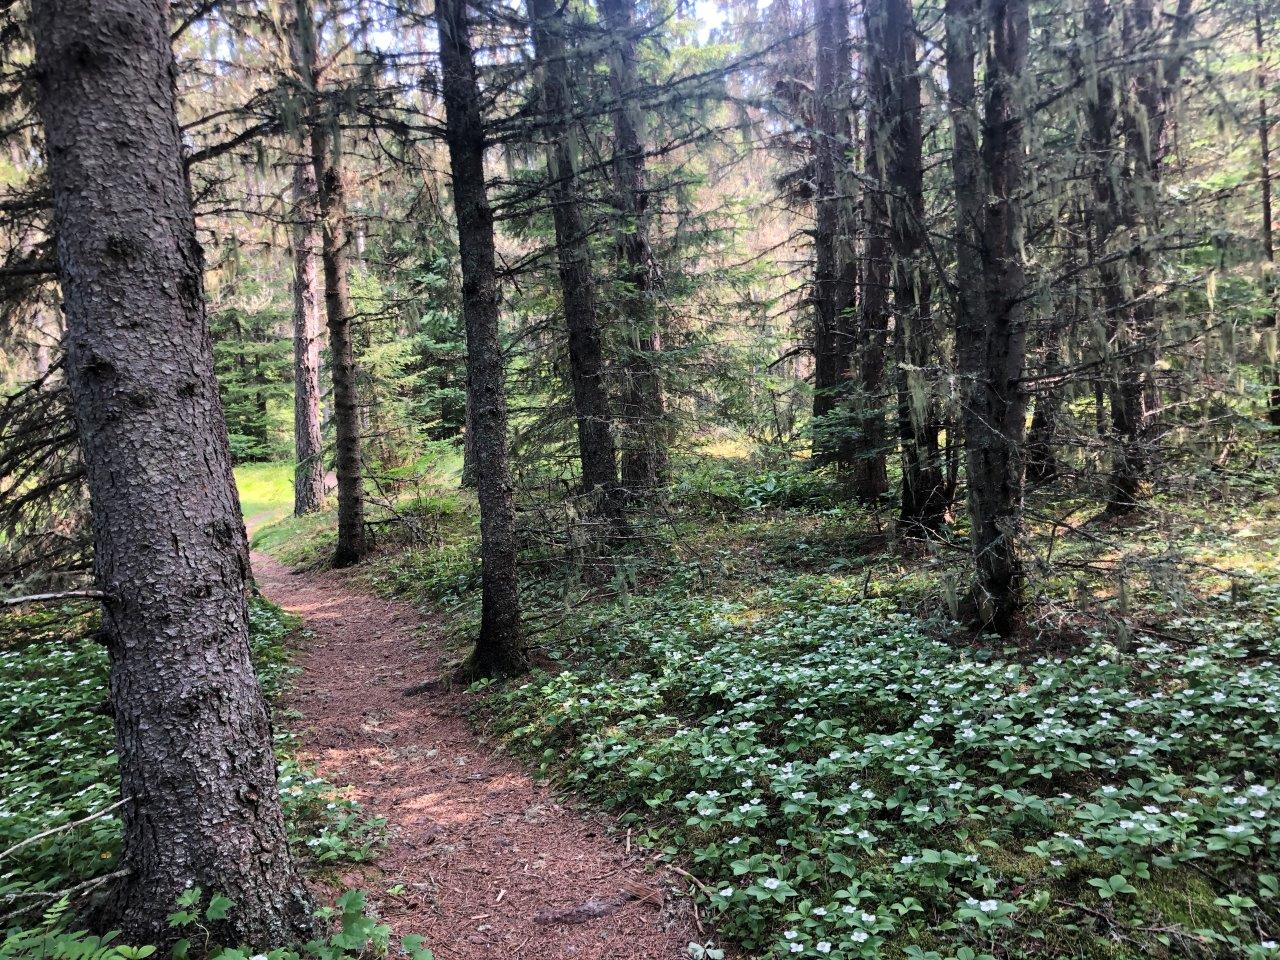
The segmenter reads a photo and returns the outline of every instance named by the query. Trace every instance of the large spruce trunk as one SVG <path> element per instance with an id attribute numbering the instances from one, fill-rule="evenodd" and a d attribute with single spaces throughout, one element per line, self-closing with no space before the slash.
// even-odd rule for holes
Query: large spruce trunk
<path id="1" fill-rule="evenodd" d="M 857 263 L 855 247 L 854 184 L 849 172 L 852 143 L 849 88 L 851 70 L 848 13 L 844 0 L 814 0 L 815 70 L 814 174 L 815 206 L 814 245 L 815 269 L 812 296 L 814 316 L 814 394 L 813 403 L 814 457 L 819 463 L 840 460 L 842 449 L 848 450 L 847 423 L 833 422 L 848 398 L 852 359 L 857 333 L 854 315 Z"/>
<path id="2" fill-rule="evenodd" d="M 362 433 L 352 326 L 353 310 L 349 288 L 349 248 L 353 242 L 348 221 L 341 158 L 341 134 L 337 116 L 326 110 L 319 93 L 321 79 L 316 64 L 317 42 L 314 15 L 310 0 L 295 0 L 296 38 L 292 48 L 296 69 L 308 93 L 307 119 L 311 159 L 317 187 L 317 209 L 320 228 L 325 310 L 329 338 L 332 405 L 338 502 L 338 533 L 333 558 L 334 566 L 341 567 L 357 563 L 367 554 L 370 545 L 364 519 L 364 492 L 362 470 Z"/>
<path id="3" fill-rule="evenodd" d="M 970 597 L 975 625 L 1007 635 L 1015 628 L 1023 600 L 1024 575 L 1017 544 L 1022 518 L 1022 452 L 1026 399 L 1022 384 L 1026 347 L 1023 301 L 1025 277 L 1022 248 L 1024 136 L 1023 97 L 1029 32 L 1027 0 L 948 0 L 946 7 L 946 65 L 953 138 L 952 165 L 956 194 L 957 256 L 956 334 L 968 500 L 975 579 Z M 986 48 L 984 108 L 980 115 L 975 77 L 976 50 Z"/>
<path id="4" fill-rule="evenodd" d="M 623 358 L 624 381 L 622 418 L 626 428 L 621 454 L 622 485 L 630 493 L 649 491 L 665 485 L 669 479 L 668 429 L 660 364 L 662 350 L 661 327 L 655 299 L 658 272 L 649 237 L 648 199 L 643 118 L 638 100 L 634 0 L 600 0 L 600 11 L 611 41 L 609 52 L 610 87 L 613 98 L 612 123 L 614 138 L 613 170 L 614 204 L 619 218 L 618 239 L 621 312 L 626 324 L 628 342 Z"/>
<path id="5" fill-rule="evenodd" d="M 472 676 L 500 676 L 520 673 L 528 668 L 521 647 L 521 622 L 517 578 L 517 547 L 508 448 L 503 347 L 499 338 L 499 302 L 493 219 L 484 174 L 485 137 L 465 0 L 437 0 L 436 12 L 454 205 L 458 227 L 468 368 L 468 421 L 473 444 L 475 476 L 481 519 L 482 583 L 482 624 L 476 647 L 462 673 Z"/>
<path id="6" fill-rule="evenodd" d="M 303 940 L 311 933 L 310 901 L 291 861 L 278 794 L 270 719 L 250 661 L 246 604 L 247 557 L 202 292 L 202 264 L 181 153 L 183 140 L 176 116 L 167 4 L 153 0 L 43 0 L 33 6 L 39 109 L 45 126 L 62 292 L 68 324 L 67 367 L 92 503 L 95 575 L 103 594 L 103 634 L 111 659 L 110 685 L 123 798 L 124 870 L 107 922 L 121 927 L 128 942 L 170 945 L 178 935 L 166 921 L 180 895 L 192 885 L 233 897 L 236 907 L 213 931 L 217 940 L 262 950 Z"/>
<path id="7" fill-rule="evenodd" d="M 572 102 L 569 85 L 567 51 L 564 35 L 564 9 L 554 0 L 528 0 L 535 55 L 539 69 L 546 142 L 546 158 L 557 261 L 568 340 L 568 354 L 584 492 L 601 498 L 600 506 L 606 516 L 618 517 L 618 469 L 587 229 L 582 212 L 576 166 L 577 142 L 570 115 Z"/>
<path id="8" fill-rule="evenodd" d="M 295 164 L 292 182 L 293 217 L 292 238 L 294 270 L 293 291 L 294 399 L 295 452 L 294 513 L 299 516 L 319 510 L 323 502 L 325 473 L 320 415 L 320 324 L 321 294 L 316 260 L 320 242 L 315 215 L 316 184 L 313 166 L 309 159 Z"/>

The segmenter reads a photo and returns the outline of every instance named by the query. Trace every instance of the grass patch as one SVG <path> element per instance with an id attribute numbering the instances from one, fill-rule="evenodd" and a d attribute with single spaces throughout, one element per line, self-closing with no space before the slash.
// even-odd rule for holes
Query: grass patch
<path id="1" fill-rule="evenodd" d="M 250 531 L 288 516 L 293 508 L 294 465 L 290 463 L 247 463 L 236 467 L 234 472 L 237 489 L 239 493 L 242 513 Z"/>
<path id="2" fill-rule="evenodd" d="M 251 536 L 251 543 L 254 549 L 267 553 L 293 569 L 316 569 L 328 563 L 332 556 L 337 538 L 336 530 L 337 526 L 336 509 L 331 508 L 299 517 L 289 516 L 258 528 Z"/>
<path id="3" fill-rule="evenodd" d="M 475 507 L 473 495 L 456 491 L 462 468 L 462 454 L 450 443 L 439 442 L 409 463 L 383 472 L 377 496 L 369 495 L 365 503 L 366 522 L 372 525 L 376 538 L 389 537 L 392 552 L 397 554 L 408 544 L 431 550 L 444 546 L 446 535 L 474 523 Z M 337 540 L 336 504 L 331 496 L 325 509 L 300 517 L 292 516 L 293 492 L 293 465 L 288 463 L 248 464 L 235 470 L 242 504 L 253 547 L 270 555 L 293 569 L 315 569 L 327 565 Z M 395 508 L 383 501 L 386 496 Z M 370 482 L 365 489 L 375 489 Z"/>

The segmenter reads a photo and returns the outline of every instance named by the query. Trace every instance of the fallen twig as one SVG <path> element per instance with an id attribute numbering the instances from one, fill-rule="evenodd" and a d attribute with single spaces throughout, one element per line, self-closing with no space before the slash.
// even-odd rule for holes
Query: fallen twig
<path id="1" fill-rule="evenodd" d="M 4 599 L 0 604 L 4 607 L 10 607 L 30 603 L 40 603 L 55 602 L 72 599 L 102 599 L 105 595 L 101 590 L 73 590 L 63 592 L 35 594 Z"/>
<path id="2" fill-rule="evenodd" d="M 710 896 L 711 892 L 705 884 L 693 875 L 679 867 L 671 864 L 667 864 L 668 868 L 693 882 L 704 894 Z"/>
<path id="3" fill-rule="evenodd" d="M 12 901 L 20 897 L 34 898 L 33 902 L 8 913 L 0 916 L 0 925 L 5 924 L 37 908 L 43 907 L 48 901 L 66 899 L 70 901 L 76 896 L 109 882 L 126 876 L 130 871 L 125 868 L 112 873 L 90 879 L 65 890 L 53 891 L 28 891 L 5 894 L 0 899 Z"/>
<path id="4" fill-rule="evenodd" d="M 49 836 L 75 828 L 104 816 L 128 802 L 130 798 L 123 798 L 115 803 L 93 814 L 82 819 L 43 831 L 21 841 L 0 854 L 0 860 L 6 859 L 25 847 Z"/>

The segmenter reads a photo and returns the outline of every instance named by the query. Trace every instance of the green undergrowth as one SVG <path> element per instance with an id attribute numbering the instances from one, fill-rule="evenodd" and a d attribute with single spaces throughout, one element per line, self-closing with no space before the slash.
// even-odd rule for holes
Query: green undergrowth
<path id="1" fill-rule="evenodd" d="M 119 787 L 107 685 L 108 655 L 94 635 L 97 617 L 87 606 L 61 606 L 0 618 L 0 852 L 42 832 L 58 829 L 108 809 L 118 799 Z M 28 845 L 0 862 L 0 928 L 33 923 L 56 904 L 62 892 L 119 869 L 121 822 L 114 811 Z M 305 865 L 317 871 L 372 858 L 381 844 L 382 823 L 363 814 L 357 805 L 300 764 L 276 706 L 277 751 L 282 799 L 295 851 Z M 294 673 L 289 646 L 299 622 L 260 599 L 250 605 L 251 644 L 255 664 L 266 695 L 276 701 Z"/>
<path id="2" fill-rule="evenodd" d="M 391 535 L 391 545 L 398 552 L 406 539 L 420 546 L 441 544 L 440 534 L 451 526 L 451 518 L 466 511 L 466 500 L 474 511 L 474 497 L 456 493 L 462 466 L 461 453 L 450 440 L 429 443 L 417 457 L 396 466 L 377 465 L 370 471 L 379 478 L 368 485 L 378 489 L 378 495 L 366 499 L 365 514 L 376 544 L 384 530 Z M 297 570 L 319 569 L 329 564 L 336 542 L 336 497 L 328 496 L 321 510 L 301 517 L 293 516 L 293 463 L 247 463 L 236 468 L 235 475 L 243 515 L 248 526 L 253 546 Z"/>
<path id="3" fill-rule="evenodd" d="M 429 606 L 449 625 L 448 635 L 459 643 L 458 660 L 464 656 L 466 640 L 478 622 L 480 575 L 478 515 L 473 494 L 434 486 L 427 491 L 400 499 L 391 525 L 385 525 L 376 550 L 353 572 L 365 585 L 382 595 Z M 269 554 L 294 570 L 312 570 L 327 567 L 336 541 L 336 513 L 326 511 L 301 517 L 290 517 L 260 529 L 253 538 L 253 548 Z"/>
<path id="4" fill-rule="evenodd" d="M 243 515 L 250 526 L 255 527 L 278 520 L 288 515 L 292 509 L 294 472 L 293 463 L 246 463 L 235 468 L 235 478 Z"/>
<path id="5" fill-rule="evenodd" d="M 387 537 L 375 536 L 375 543 L 379 546 L 362 571 L 383 571 L 390 580 L 401 576 L 396 567 L 402 557 L 424 564 L 448 563 L 442 556 L 478 555 L 478 529 L 473 495 L 446 489 L 433 482 L 423 490 L 407 492 L 397 500 L 394 512 L 373 503 L 366 504 L 367 519 Z M 336 506 L 331 504 L 323 510 L 300 517 L 286 516 L 256 529 L 252 536 L 253 547 L 272 556 L 293 569 L 310 570 L 322 568 L 329 564 L 336 542 Z M 440 590 L 447 593 L 451 585 L 440 583 Z M 383 539 L 389 539 L 389 549 L 381 549 Z"/>
<path id="6" fill-rule="evenodd" d="M 234 913 L 235 901 L 221 894 L 206 895 L 199 887 L 192 887 L 180 897 L 168 919 L 171 928 L 182 934 L 169 955 L 175 960 L 385 960 L 390 954 L 392 930 L 370 913 L 364 892 L 350 889 L 339 896 L 333 906 L 321 907 L 314 913 L 320 935 L 297 947 L 279 947 L 260 954 L 249 949 L 221 946 L 212 939 L 211 926 Z M 45 911 L 36 926 L 8 930 L 0 942 L 0 960 L 144 960 L 158 953 L 152 945 L 135 946 L 121 943 L 118 933 L 95 934 L 83 929 L 71 930 L 66 923 L 67 904 L 64 899 Z M 421 936 L 409 935 L 399 940 L 399 953 L 406 960 L 435 960 Z"/>
<path id="7" fill-rule="evenodd" d="M 252 463 L 238 466 L 234 472 L 243 516 L 249 529 L 252 546 L 273 556 L 294 569 L 314 569 L 323 566 L 331 556 L 336 540 L 336 508 L 331 502 L 320 511 L 300 517 L 293 516 L 293 465 L 289 463 Z"/>
<path id="8" fill-rule="evenodd" d="M 318 569 L 328 564 L 336 544 L 336 508 L 328 508 L 321 511 L 299 517 L 290 516 L 254 531 L 251 538 L 253 548 L 267 553 L 293 569 L 304 570 Z"/>
<path id="9" fill-rule="evenodd" d="M 1027 658 L 1018 650 L 954 644 L 951 624 L 919 620 L 830 577 L 802 576 L 732 601 L 665 590 L 600 619 L 600 628 L 578 638 L 572 665 L 498 692 L 490 701 L 492 719 L 512 746 L 535 756 L 543 772 L 616 812 L 647 841 L 700 876 L 721 932 L 767 955 L 821 957 L 1264 956 L 1280 913 L 1280 753 L 1280 588 L 1259 588 L 1246 600 L 1219 599 L 1212 617 L 1181 621 L 1178 644 L 1142 637 L 1126 652 L 1101 637 L 1070 656 Z"/>
<path id="10" fill-rule="evenodd" d="M 1026 546 L 1034 590 L 1025 630 L 1009 645 L 973 636 L 953 622 L 968 565 L 961 523 L 938 545 L 900 539 L 883 511 L 849 504 L 824 471 L 704 464 L 679 480 L 671 509 L 634 519 L 645 547 L 620 553 L 605 571 L 526 540 L 522 556 L 522 599 L 536 671 L 524 682 L 487 688 L 482 721 L 556 784 L 614 812 L 634 837 L 693 873 L 719 935 L 759 957 L 1017 958 L 1272 957 L 1280 926 L 1280 510 L 1271 458 L 1246 469 L 1175 476 L 1138 515 L 1118 521 L 1099 517 L 1096 503 L 1061 486 L 1030 497 Z M 374 589 L 423 605 L 464 654 L 477 626 L 479 567 L 474 508 L 454 495 L 412 509 L 436 521 L 383 546 L 361 573 Z"/>

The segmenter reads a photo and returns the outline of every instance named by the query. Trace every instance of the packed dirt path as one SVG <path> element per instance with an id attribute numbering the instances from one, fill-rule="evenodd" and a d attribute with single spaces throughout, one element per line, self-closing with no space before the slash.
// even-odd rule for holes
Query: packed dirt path
<path id="1" fill-rule="evenodd" d="M 645 862 L 605 833 L 605 819 L 563 807 L 549 790 L 533 782 L 522 765 L 479 737 L 466 718 L 465 693 L 435 691 L 406 698 L 403 689 L 439 675 L 442 645 L 420 631 L 421 619 L 414 607 L 361 592 L 342 572 L 296 575 L 269 557 L 254 554 L 254 569 L 260 589 L 270 600 L 300 617 L 313 635 L 300 651 L 301 672 L 288 704 L 303 715 L 297 725 L 304 760 L 336 784 L 347 784 L 366 811 L 389 821 L 388 845 L 372 872 L 343 878 L 369 890 L 371 902 L 399 934 L 420 933 L 439 960 L 675 960 L 686 957 L 688 943 L 707 939 L 693 928 L 689 902 L 671 895 L 663 875 L 645 871 Z M 405 887 L 400 896 L 384 893 L 396 883 Z"/>

